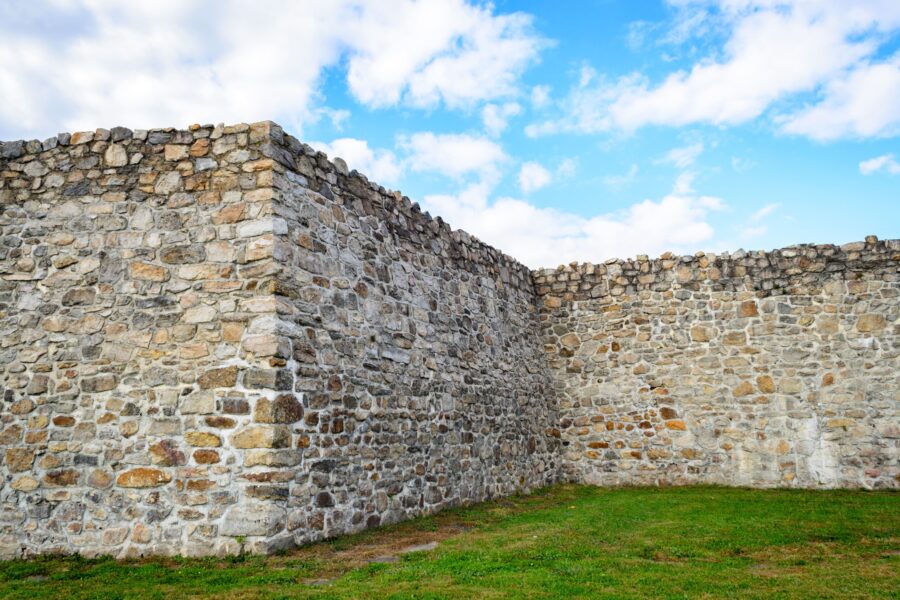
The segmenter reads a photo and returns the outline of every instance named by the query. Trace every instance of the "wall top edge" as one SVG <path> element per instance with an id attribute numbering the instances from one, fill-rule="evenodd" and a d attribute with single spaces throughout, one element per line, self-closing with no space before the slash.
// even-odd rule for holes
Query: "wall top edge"
<path id="1" fill-rule="evenodd" d="M 823 244 L 805 243 L 769 250 L 739 250 L 731 252 L 714 253 L 698 252 L 692 255 L 677 255 L 669 251 L 653 258 L 643 255 L 627 259 L 615 258 L 597 263 L 587 262 L 580 263 L 574 262 L 554 268 L 539 268 L 533 270 L 535 277 L 553 277 L 559 274 L 593 274 L 598 271 L 617 270 L 646 270 L 649 265 L 652 271 L 677 269 L 681 265 L 693 266 L 700 262 L 711 265 L 733 262 L 739 262 L 749 265 L 764 266 L 784 260 L 795 261 L 822 259 L 831 261 L 844 260 L 876 260 L 897 262 L 900 266 L 900 239 L 879 240 L 876 236 L 870 235 L 863 240 L 842 244 Z"/>
<path id="2" fill-rule="evenodd" d="M 155 137 L 176 137 L 180 134 L 214 138 L 232 134 L 248 133 L 254 143 L 270 142 L 282 152 L 273 152 L 272 158 L 283 166 L 297 171 L 297 160 L 304 156 L 315 161 L 315 165 L 331 172 L 350 189 L 367 189 L 378 196 L 392 198 L 395 204 L 388 208 L 402 214 L 421 226 L 440 229 L 464 245 L 473 245 L 507 263 L 513 268 L 530 271 L 535 277 L 554 277 L 562 273 L 591 274 L 604 266 L 639 269 L 647 263 L 663 269 L 677 268 L 678 264 L 691 264 L 697 261 L 714 262 L 771 260 L 823 257 L 833 259 L 859 253 L 876 256 L 883 260 L 900 261 L 900 239 L 879 240 L 876 236 L 867 236 L 865 240 L 843 244 L 798 244 L 778 249 L 713 253 L 698 252 L 692 255 L 678 255 L 668 252 L 653 258 L 643 255 L 627 259 L 614 258 L 598 262 L 573 262 L 557 266 L 530 269 L 511 256 L 461 229 L 454 229 L 439 216 L 433 216 L 400 192 L 383 187 L 356 170 L 350 170 L 340 157 L 329 158 L 324 152 L 316 150 L 287 133 L 273 120 L 230 125 L 194 124 L 182 129 L 171 127 L 133 130 L 125 127 L 99 128 L 92 131 L 61 133 L 43 140 L 0 141 L 0 164 L 36 156 L 56 148 L 92 142 L 112 143 L 134 139 L 152 144 Z M 346 181 L 355 181 L 357 185 L 346 185 Z"/>

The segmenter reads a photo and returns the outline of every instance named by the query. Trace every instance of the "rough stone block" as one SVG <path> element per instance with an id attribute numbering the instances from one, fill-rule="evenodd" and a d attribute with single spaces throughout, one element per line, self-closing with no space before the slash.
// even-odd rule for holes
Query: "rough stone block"
<path id="1" fill-rule="evenodd" d="M 227 536 L 272 536 L 284 529 L 286 521 L 285 510 L 268 503 L 247 503 L 230 507 L 226 512 L 220 528 L 220 534 Z"/>
<path id="2" fill-rule="evenodd" d="M 230 440 L 233 447 L 238 449 L 257 448 L 284 448 L 290 446 L 291 438 L 290 429 L 284 426 L 256 425 L 244 428 L 232 435 Z"/>

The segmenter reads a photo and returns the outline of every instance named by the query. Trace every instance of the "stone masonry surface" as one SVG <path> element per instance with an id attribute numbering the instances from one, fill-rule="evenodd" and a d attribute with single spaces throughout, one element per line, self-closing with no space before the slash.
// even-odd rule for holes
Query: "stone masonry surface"
<path id="1" fill-rule="evenodd" d="M 900 241 L 879 241 L 872 237 L 863 242 L 844 245 L 797 246 L 768 253 L 761 252 L 618 260 L 535 272 L 545 347 L 559 400 L 565 471 L 569 479 L 603 485 L 715 483 L 759 487 L 779 486 L 897 488 L 900 484 L 900 282 Z"/>
<path id="2" fill-rule="evenodd" d="M 566 480 L 615 485 L 707 482 L 756 486 L 900 488 L 900 241 L 867 241 L 841 246 L 799 246 L 773 252 L 616 261 L 532 271 L 419 207 L 265 123 L 136 131 L 120 128 L 60 135 L 46 141 L 0 143 L 0 557 L 62 552 L 121 556 L 266 552 Z"/>
<path id="3" fill-rule="evenodd" d="M 0 552 L 4 556 L 76 551 L 87 555 L 204 554 L 272 550 L 553 483 L 561 477 L 557 409 L 541 347 L 537 303 L 529 270 L 495 250 L 419 212 L 417 206 L 330 162 L 269 122 L 250 125 L 143 131 L 118 128 L 0 146 L 0 384 L 3 393 L 0 426 Z"/>

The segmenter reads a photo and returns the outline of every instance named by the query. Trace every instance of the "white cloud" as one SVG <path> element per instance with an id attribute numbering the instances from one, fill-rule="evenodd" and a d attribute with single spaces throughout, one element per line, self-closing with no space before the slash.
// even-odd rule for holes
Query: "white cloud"
<path id="1" fill-rule="evenodd" d="M 823 101 L 788 116 L 784 121 L 783 130 L 789 133 L 804 135 L 817 140 L 824 141 L 845 137 L 865 138 L 870 137 L 886 137 L 900 133 L 900 52 L 890 61 L 878 64 L 866 64 L 854 69 L 843 76 L 830 81 L 825 87 Z"/>
<path id="2" fill-rule="evenodd" d="M 521 106 L 517 103 L 513 102 L 509 102 L 501 105 L 490 103 L 486 105 L 482 110 L 482 120 L 487 133 L 493 137 L 499 136 L 506 128 L 510 118 L 520 114 L 522 110 Z"/>
<path id="3" fill-rule="evenodd" d="M 556 176 L 560 179 L 566 179 L 574 176 L 578 167 L 578 160 L 574 158 L 568 157 L 562 160 L 556 170 Z"/>
<path id="4" fill-rule="evenodd" d="M 345 160 L 349 167 L 357 170 L 373 180 L 383 184 L 397 183 L 403 172 L 403 166 L 392 151 L 370 148 L 365 140 L 350 138 L 340 138 L 334 140 L 329 144 L 318 142 L 310 142 L 311 146 L 326 153 L 332 158 L 339 157 Z"/>
<path id="5" fill-rule="evenodd" d="M 703 123 L 725 126 L 741 124 L 757 118 L 782 101 L 803 102 L 809 95 L 821 92 L 807 109 L 791 111 L 779 119 L 786 131 L 824 140 L 847 136 L 862 137 L 890 135 L 900 129 L 900 105 L 897 101 L 900 78 L 896 59 L 878 60 L 878 49 L 900 26 L 900 3 L 893 0 L 857 0 L 852 3 L 836 0 L 669 0 L 680 11 L 671 43 L 700 39 L 700 33 L 715 26 L 728 32 L 723 48 L 714 50 L 687 70 L 675 71 L 656 84 L 639 72 L 612 81 L 600 75 L 586 77 L 583 69 L 577 84 L 560 105 L 563 117 L 529 125 L 526 131 L 531 136 L 561 132 L 598 133 L 619 130 L 629 132 L 648 125 L 680 126 Z"/>
<path id="6" fill-rule="evenodd" d="M 523 193 L 527 194 L 547 186 L 552 180 L 552 175 L 550 171 L 537 162 L 527 162 L 522 164 L 518 176 L 519 186 Z"/>
<path id="7" fill-rule="evenodd" d="M 699 142 L 686 146 L 674 148 L 656 162 L 660 163 L 671 164 L 681 169 L 687 168 L 692 165 L 703 151 L 704 147 L 703 143 Z"/>
<path id="8" fill-rule="evenodd" d="M 761 237 L 768 233 L 768 227 L 763 222 L 775 211 L 781 206 L 777 203 L 770 203 L 763 206 L 751 214 L 748 220 L 748 224 L 743 227 L 740 232 L 741 238 L 745 239 L 749 239 Z"/>
<path id="9" fill-rule="evenodd" d="M 549 208 L 541 208 L 521 199 L 500 198 L 493 202 L 489 201 L 491 186 L 482 182 L 468 187 L 456 195 L 427 195 L 422 205 L 435 214 L 439 214 L 455 227 L 460 227 L 532 267 L 551 267 L 574 260 L 598 262 L 615 257 L 624 258 L 640 254 L 656 255 L 669 250 L 681 253 L 692 253 L 713 242 L 714 230 L 709 221 L 710 214 L 725 207 L 719 198 L 680 193 L 676 190 L 658 201 L 645 200 L 620 211 L 610 212 L 588 218 L 572 213 Z"/>
<path id="10" fill-rule="evenodd" d="M 186 125 L 198 120 L 236 122 L 274 118 L 298 132 L 303 125 L 322 117 L 334 118 L 342 115 L 321 112 L 321 79 L 324 69 L 345 66 L 350 92 L 362 103 L 373 107 L 401 104 L 418 107 L 465 106 L 514 94 L 523 69 L 534 62 L 547 42 L 533 31 L 530 16 L 521 13 L 497 14 L 492 5 L 471 4 L 463 0 L 412 1 L 344 0 L 312 3 L 275 0 L 254 4 L 252 10 L 239 0 L 155 0 L 151 2 L 119 2 L 115 0 L 11 0 L 0 5 L 0 132 L 4 138 L 123 124 L 134 127 Z"/>
<path id="11" fill-rule="evenodd" d="M 372 106 L 386 106 L 396 104 L 402 99 L 415 106 L 433 106 L 442 101 L 450 106 L 464 106 L 480 100 L 497 98 L 514 93 L 517 78 L 526 67 L 536 60 L 539 52 L 548 43 L 532 31 L 532 17 L 522 13 L 494 15 L 492 5 L 471 5 L 461 0 L 443 0 L 439 2 L 388 2 L 374 0 L 363 3 L 358 12 L 363 16 L 338 29 L 345 32 L 347 43 L 353 48 L 348 69 L 348 84 L 358 100 Z"/>
<path id="12" fill-rule="evenodd" d="M 531 91 L 531 102 L 534 107 L 539 109 L 544 107 L 549 103 L 550 97 L 550 87 L 546 85 L 535 85 Z"/>
<path id="13" fill-rule="evenodd" d="M 689 194 L 694 192 L 693 182 L 696 177 L 695 173 L 688 171 L 686 171 L 679 174 L 675 181 L 674 188 L 675 193 L 680 194 Z"/>
<path id="14" fill-rule="evenodd" d="M 750 218 L 750 222 L 759 222 L 767 217 L 777 209 L 778 209 L 780 205 L 776 203 L 770 203 L 765 205 L 753 213 Z"/>
<path id="15" fill-rule="evenodd" d="M 625 39 L 627 46 L 633 51 L 638 51 L 645 45 L 648 35 L 659 28 L 659 24 L 647 21 L 640 20 L 631 22 L 627 26 L 627 31 Z"/>
<path id="16" fill-rule="evenodd" d="M 767 226 L 763 225 L 758 225 L 756 226 L 749 226 L 744 228 L 741 232 L 741 237 L 745 239 L 760 237 L 764 235 L 768 232 Z"/>
<path id="17" fill-rule="evenodd" d="M 900 174 L 900 163 L 895 159 L 893 154 L 885 154 L 859 163 L 859 170 L 864 175 L 870 175 L 883 170 L 892 175 Z"/>
<path id="18" fill-rule="evenodd" d="M 733 170 L 739 173 L 747 171 L 754 167 L 756 163 L 750 159 L 732 156 L 730 162 L 731 166 Z"/>
<path id="19" fill-rule="evenodd" d="M 475 173 L 482 177 L 495 177 L 501 164 L 509 160 L 501 146 L 488 138 L 462 134 L 435 134 L 431 132 L 423 132 L 408 136 L 401 136 L 398 140 L 398 146 L 409 154 L 407 162 L 411 170 L 419 172 L 435 172 L 457 179 L 469 174 Z"/>
<path id="20" fill-rule="evenodd" d="M 614 188 L 624 187 L 633 182 L 637 175 L 639 169 L 637 164 L 632 164 L 627 172 L 621 175 L 610 175 L 603 177 L 602 181 L 606 186 Z"/>

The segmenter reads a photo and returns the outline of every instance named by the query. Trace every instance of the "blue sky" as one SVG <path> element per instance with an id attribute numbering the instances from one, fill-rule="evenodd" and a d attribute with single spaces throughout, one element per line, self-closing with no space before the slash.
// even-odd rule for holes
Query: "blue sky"
<path id="1" fill-rule="evenodd" d="M 802 242 L 848 242 L 873 234 L 883 238 L 900 237 L 900 7 L 895 0 L 719 0 L 525 2 L 500 0 L 492 4 L 459 0 L 335 0 L 331 2 L 260 1 L 251 12 L 243 2 L 165 1 L 124 3 L 108 0 L 11 0 L 0 7 L 0 139 L 45 138 L 57 132 L 123 125 L 135 128 L 272 119 L 303 140 L 347 162 L 388 188 L 399 189 L 431 211 L 534 267 L 646 254 L 774 248 Z"/>

